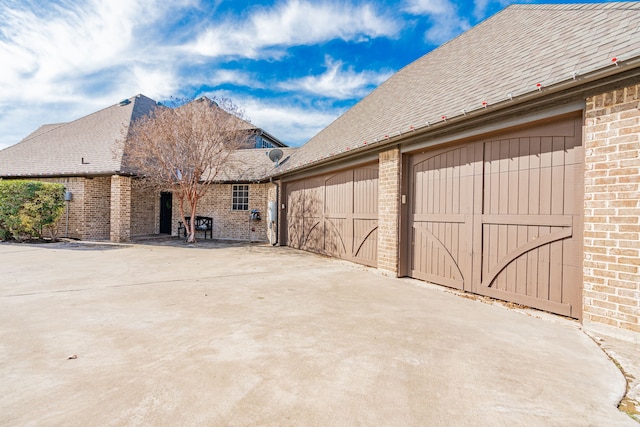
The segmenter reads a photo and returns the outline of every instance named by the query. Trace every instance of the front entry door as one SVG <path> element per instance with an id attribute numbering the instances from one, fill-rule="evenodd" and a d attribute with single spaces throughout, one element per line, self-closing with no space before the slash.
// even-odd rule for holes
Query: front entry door
<path id="1" fill-rule="evenodd" d="M 168 192 L 162 192 L 160 196 L 160 228 L 159 230 L 160 234 L 171 234 L 172 205 L 172 193 Z"/>

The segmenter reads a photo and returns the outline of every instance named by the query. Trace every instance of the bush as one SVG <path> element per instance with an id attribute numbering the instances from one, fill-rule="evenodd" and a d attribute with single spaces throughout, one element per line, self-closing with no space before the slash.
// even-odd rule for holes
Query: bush
<path id="1" fill-rule="evenodd" d="M 17 180 L 5 181 L 0 180 L 0 239 L 14 238 L 19 240 L 33 237 L 42 238 L 45 230 L 49 231 L 50 237 L 55 238 L 58 221 L 64 211 L 64 195 L 65 189 L 62 184 L 47 183 L 34 181 Z"/>

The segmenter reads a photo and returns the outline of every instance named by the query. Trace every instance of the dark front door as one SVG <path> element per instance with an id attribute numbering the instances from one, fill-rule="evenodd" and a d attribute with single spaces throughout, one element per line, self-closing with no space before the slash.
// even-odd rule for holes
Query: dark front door
<path id="1" fill-rule="evenodd" d="M 172 193 L 166 192 L 162 192 L 160 196 L 160 227 L 159 232 L 162 234 L 171 234 L 172 205 Z"/>

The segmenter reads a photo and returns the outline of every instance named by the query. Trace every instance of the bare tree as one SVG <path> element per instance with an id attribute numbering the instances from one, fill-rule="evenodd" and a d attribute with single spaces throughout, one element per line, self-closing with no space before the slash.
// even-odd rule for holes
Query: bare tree
<path id="1" fill-rule="evenodd" d="M 249 136 L 254 128 L 251 124 L 243 119 L 243 113 L 240 108 L 227 99 L 217 99 L 213 100 L 203 97 L 174 108 L 160 106 L 151 113 L 133 123 L 124 141 L 124 162 L 128 169 L 144 180 L 147 185 L 161 191 L 170 189 L 179 202 L 179 213 L 186 227 L 187 223 L 188 242 L 195 242 L 195 219 L 198 202 L 212 182 L 222 173 L 228 172 L 232 165 L 231 156 L 234 151 L 240 148 L 247 148 Z M 190 222 L 185 221 L 188 213 Z"/>

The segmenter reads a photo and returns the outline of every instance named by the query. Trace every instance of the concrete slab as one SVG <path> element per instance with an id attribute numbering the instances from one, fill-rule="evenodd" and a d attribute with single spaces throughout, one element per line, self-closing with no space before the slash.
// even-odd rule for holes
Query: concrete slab
<path id="1" fill-rule="evenodd" d="M 52 244 L 35 246 L 0 243 L 0 425 L 306 425 L 404 425 L 635 426 L 635 422 L 615 408 L 626 387 L 619 369 L 575 323 L 550 321 L 422 286 L 417 281 L 387 278 L 363 267 L 293 250 L 266 246 L 220 245 L 181 246 Z"/>
<path id="2" fill-rule="evenodd" d="M 640 424 L 640 342 L 635 341 L 623 340 L 604 334 L 588 333 L 623 372 L 627 382 L 627 391 L 625 397 L 619 405 L 620 410 L 626 413 Z"/>

